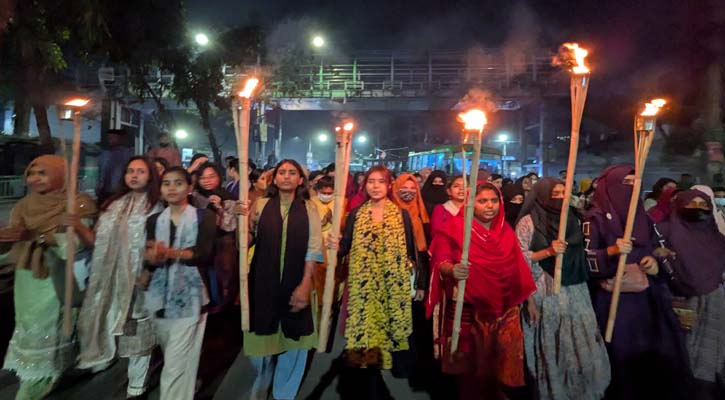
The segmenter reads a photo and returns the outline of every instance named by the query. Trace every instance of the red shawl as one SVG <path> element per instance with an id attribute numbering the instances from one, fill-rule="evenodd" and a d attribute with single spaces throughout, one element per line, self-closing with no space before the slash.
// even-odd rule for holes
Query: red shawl
<path id="1" fill-rule="evenodd" d="M 522 254 L 513 230 L 505 221 L 504 212 L 500 212 L 492 222 L 490 231 L 474 219 L 469 256 L 470 270 L 466 285 L 465 301 L 484 313 L 500 318 L 509 308 L 523 303 L 536 289 L 530 269 Z M 451 278 L 441 276 L 439 267 L 444 262 L 460 263 L 462 248 L 464 221 L 464 207 L 458 215 L 448 219 L 438 232 L 431 245 L 432 267 L 429 296 L 426 306 L 429 318 L 442 296 L 443 289 L 451 296 L 453 287 L 457 283 Z"/>

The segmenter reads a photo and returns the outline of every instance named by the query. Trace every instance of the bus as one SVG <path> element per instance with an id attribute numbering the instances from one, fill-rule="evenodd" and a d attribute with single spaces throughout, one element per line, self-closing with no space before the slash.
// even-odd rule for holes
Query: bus
<path id="1" fill-rule="evenodd" d="M 418 152 L 409 152 L 407 160 L 407 171 L 419 171 L 425 167 L 429 167 L 434 170 L 442 170 L 451 175 L 461 175 L 464 170 L 467 175 L 471 170 L 473 144 L 465 144 L 463 145 L 450 145 L 437 147 L 430 150 Z M 490 172 L 496 172 L 501 170 L 502 159 L 500 150 L 496 148 L 482 145 L 478 169 L 484 169 Z M 463 166 L 462 157 L 462 150 L 465 150 L 465 167 Z"/>

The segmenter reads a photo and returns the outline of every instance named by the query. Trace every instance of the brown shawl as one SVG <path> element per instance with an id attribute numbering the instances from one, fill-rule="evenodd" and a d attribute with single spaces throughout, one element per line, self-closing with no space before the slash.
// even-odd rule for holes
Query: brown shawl
<path id="1" fill-rule="evenodd" d="M 10 252 L 10 260 L 19 268 L 30 269 L 33 273 L 33 277 L 37 279 L 46 279 L 50 273 L 43 262 L 43 251 L 50 245 L 55 243 L 53 235 L 59 226 L 66 209 L 67 201 L 65 186 L 66 163 L 62 157 L 53 155 L 43 155 L 32 161 L 28 166 L 24 175 L 27 179 L 30 169 L 37 166 L 44 168 L 46 174 L 50 175 L 51 189 L 44 194 L 32 192 L 20 200 L 13 209 L 11 213 L 9 227 L 23 227 L 29 231 L 29 237 L 25 240 L 14 243 Z M 77 194 L 75 213 L 82 218 L 93 217 L 96 213 L 96 205 L 87 194 Z"/>

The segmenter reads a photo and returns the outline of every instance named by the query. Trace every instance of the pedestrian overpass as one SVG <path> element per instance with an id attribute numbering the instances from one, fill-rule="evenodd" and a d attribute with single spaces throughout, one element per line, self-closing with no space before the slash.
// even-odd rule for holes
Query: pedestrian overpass
<path id="1" fill-rule="evenodd" d="M 343 59 L 319 56 L 295 67 L 293 73 L 277 74 L 272 66 L 260 66 L 224 67 L 224 96 L 230 96 L 239 83 L 255 70 L 265 77 L 263 90 L 256 97 L 287 111 L 406 111 L 451 110 L 473 87 L 486 91 L 501 110 L 517 110 L 522 104 L 541 97 L 568 95 L 567 84 L 570 75 L 550 63 L 554 54 L 547 50 L 532 50 L 528 52 L 512 53 L 497 49 L 477 49 L 466 51 L 459 50 L 435 51 L 382 50 L 359 51 Z M 193 104 L 179 106 L 173 98 L 171 90 L 173 76 L 157 69 L 146 76 L 147 89 L 143 94 L 143 105 L 126 96 L 137 107 L 152 109 L 155 105 L 153 100 L 161 100 L 169 110 L 194 108 Z M 112 68 L 102 68 L 93 76 L 96 71 L 87 71 L 82 86 L 91 88 L 98 85 L 106 89 L 125 85 L 124 77 L 115 75 Z"/>

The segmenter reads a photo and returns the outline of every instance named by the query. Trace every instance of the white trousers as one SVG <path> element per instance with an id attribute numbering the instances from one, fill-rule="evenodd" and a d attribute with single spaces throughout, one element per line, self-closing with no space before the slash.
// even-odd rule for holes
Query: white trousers
<path id="1" fill-rule="evenodd" d="M 147 355 L 145 356 L 134 356 L 128 358 L 128 368 L 127 366 L 128 381 L 127 394 L 129 397 L 142 395 L 146 391 L 147 379 L 150 365 L 151 355 Z"/>
<path id="2" fill-rule="evenodd" d="M 156 318 L 154 322 L 158 342 L 164 355 L 164 364 L 161 375 L 160 384 L 160 400 L 193 400 L 195 394 L 196 378 L 204 332 L 208 315 L 205 313 L 197 317 L 174 319 Z"/>
<path id="3" fill-rule="evenodd" d="M 251 400 L 262 400 L 267 399 L 270 385 L 272 385 L 272 398 L 279 400 L 293 400 L 297 394 L 304 374 L 307 358 L 309 350 L 305 349 L 288 351 L 275 356 L 257 357 L 250 357 L 251 362 L 255 367 L 257 374 L 252 389 L 250 397 Z"/>

